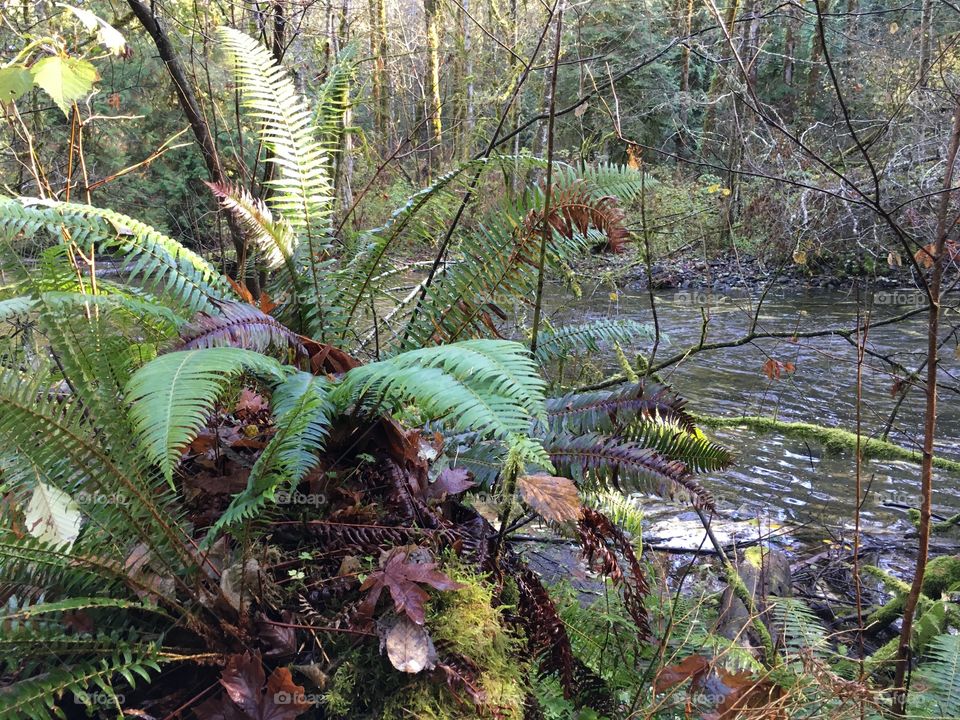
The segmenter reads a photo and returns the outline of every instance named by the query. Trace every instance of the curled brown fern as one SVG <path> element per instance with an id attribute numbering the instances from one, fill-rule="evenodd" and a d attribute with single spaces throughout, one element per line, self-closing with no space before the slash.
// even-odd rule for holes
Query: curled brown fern
<path id="1" fill-rule="evenodd" d="M 554 673 L 558 676 L 563 687 L 565 697 L 570 698 L 578 694 L 574 674 L 574 657 L 566 629 L 553 601 L 535 573 L 529 569 L 523 568 L 515 576 L 519 593 L 518 615 L 526 635 L 530 652 L 534 656 L 540 658 L 540 670 L 544 673 Z"/>
<path id="2" fill-rule="evenodd" d="M 625 212 L 619 207 L 618 200 L 613 196 L 594 197 L 587 183 L 578 180 L 564 186 L 557 186 L 553 188 L 549 220 L 550 224 L 556 232 L 565 237 L 572 238 L 576 232 L 585 237 L 591 228 L 602 232 L 607 238 L 607 250 L 617 253 L 622 252 L 631 235 L 624 224 Z M 534 233 L 542 222 L 542 215 L 532 210 L 527 218 L 528 229 Z"/>
<path id="3" fill-rule="evenodd" d="M 649 587 L 642 568 L 630 542 L 621 529 L 616 526 L 601 512 L 588 508 L 583 508 L 577 529 L 584 557 L 591 566 L 596 568 L 621 589 L 625 608 L 636 626 L 641 639 L 648 639 L 651 635 L 648 614 L 643 600 L 649 593 Z M 622 555 L 629 568 L 629 574 L 624 571 L 617 555 L 618 551 Z"/>

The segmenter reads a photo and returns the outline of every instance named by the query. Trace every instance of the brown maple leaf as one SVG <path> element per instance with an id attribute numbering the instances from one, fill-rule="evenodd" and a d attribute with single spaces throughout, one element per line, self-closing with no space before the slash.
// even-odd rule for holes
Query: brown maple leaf
<path id="1" fill-rule="evenodd" d="M 222 697 L 210 699 L 196 708 L 197 715 L 205 720 L 292 720 L 312 707 L 312 703 L 306 701 L 303 687 L 294 684 L 290 670 L 284 667 L 277 668 L 266 678 L 259 652 L 231 655 L 221 674 L 220 682 L 226 692 Z"/>
<path id="2" fill-rule="evenodd" d="M 368 616 L 372 614 L 383 590 L 388 589 L 393 600 L 396 612 L 406 614 L 415 624 L 422 625 L 425 619 L 425 611 L 424 604 L 429 597 L 427 591 L 421 586 L 426 585 L 438 590 L 455 590 L 464 587 L 437 569 L 437 562 L 414 562 L 404 549 L 394 549 L 385 559 L 381 568 L 370 574 L 363 583 L 360 589 L 369 593 L 361 605 L 361 611 Z"/>
<path id="3" fill-rule="evenodd" d="M 464 468 L 446 468 L 439 473 L 435 481 L 427 485 L 424 495 L 429 500 L 436 499 L 441 500 L 446 496 L 452 496 L 460 494 L 475 485 L 470 473 Z"/>

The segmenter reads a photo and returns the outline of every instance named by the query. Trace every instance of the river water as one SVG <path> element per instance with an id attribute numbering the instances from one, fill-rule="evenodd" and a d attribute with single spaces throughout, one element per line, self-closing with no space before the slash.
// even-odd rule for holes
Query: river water
<path id="1" fill-rule="evenodd" d="M 724 416 L 761 415 L 856 430 L 857 348 L 839 336 L 808 339 L 764 339 L 733 348 L 702 352 L 662 373 L 694 412 Z M 815 443 L 737 428 L 706 431 L 737 454 L 734 467 L 701 479 L 715 494 L 724 513 L 736 517 L 764 516 L 772 522 L 809 527 L 812 536 L 851 526 L 855 496 L 855 466 L 853 454 L 828 455 Z M 709 317 L 707 343 L 735 339 L 747 333 L 756 308 L 755 297 L 677 290 L 656 293 L 659 322 L 668 340 L 662 341 L 656 358 L 670 357 L 699 342 L 703 313 Z M 868 309 L 850 292 L 793 289 L 768 293 L 759 316 L 758 331 L 798 331 L 856 327 L 858 312 Z M 903 506 L 918 507 L 919 464 L 868 460 L 862 470 L 863 483 L 871 486 L 861 514 L 865 531 L 897 533 L 911 529 Z M 582 298 L 553 294 L 551 316 L 555 322 L 579 322 L 607 317 L 625 317 L 649 323 L 652 314 L 646 292 L 613 291 L 608 284 L 584 283 Z M 924 313 L 910 320 L 868 330 L 866 348 L 915 369 L 925 358 L 926 330 Z M 894 379 L 890 366 L 867 355 L 864 363 L 861 411 L 863 435 L 879 436 L 896 404 L 891 392 Z M 950 391 L 941 391 L 937 453 L 960 460 L 960 397 Z M 923 420 L 923 393 L 914 388 L 899 411 L 889 439 L 908 447 L 919 447 Z M 870 299 L 871 323 L 898 315 L 923 302 L 920 293 L 910 290 L 877 292 Z M 934 511 L 944 517 L 960 511 L 960 475 L 935 470 Z M 950 383 L 960 370 L 955 343 L 950 342 L 942 350 L 943 381 Z M 795 365 L 795 371 L 770 380 L 763 365 L 770 358 Z M 617 369 L 613 357 L 598 360 L 610 370 Z M 629 350 L 647 350 L 651 342 L 645 340 Z"/>

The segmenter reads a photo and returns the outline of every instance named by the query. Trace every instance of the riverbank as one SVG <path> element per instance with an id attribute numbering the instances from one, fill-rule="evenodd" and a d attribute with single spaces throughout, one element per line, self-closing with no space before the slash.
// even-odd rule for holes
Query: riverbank
<path id="1" fill-rule="evenodd" d="M 791 260 L 775 262 L 767 258 L 739 253 L 729 252 L 705 260 L 701 254 L 690 251 L 655 260 L 650 267 L 651 282 L 640 251 L 635 247 L 620 255 L 597 255 L 585 260 L 584 265 L 591 273 L 608 275 L 617 285 L 631 291 L 646 290 L 650 285 L 655 290 L 674 290 L 691 289 L 715 292 L 741 292 L 745 294 L 760 292 L 769 285 L 782 290 L 799 291 L 813 289 L 855 293 L 860 288 L 869 287 L 873 290 L 914 286 L 913 269 L 905 263 L 891 265 L 887 260 L 866 263 L 853 258 L 828 262 L 809 262 L 801 264 Z"/>

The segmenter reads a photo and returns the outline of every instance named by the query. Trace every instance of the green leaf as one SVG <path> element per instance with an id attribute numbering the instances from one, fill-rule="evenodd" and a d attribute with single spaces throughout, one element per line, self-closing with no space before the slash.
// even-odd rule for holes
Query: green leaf
<path id="1" fill-rule="evenodd" d="M 35 83 L 46 92 L 65 115 L 69 115 L 71 104 L 87 95 L 91 90 L 98 77 L 97 72 L 93 65 L 84 60 L 59 56 L 42 58 L 30 68 Z"/>
<path id="2" fill-rule="evenodd" d="M 24 512 L 24 520 L 27 530 L 39 539 L 57 546 L 71 546 L 78 537 L 82 521 L 82 517 L 78 504 L 66 493 L 55 487 L 39 481 Z"/>
<path id="3" fill-rule="evenodd" d="M 33 86 L 33 79 L 30 72 L 26 67 L 19 65 L 14 65 L 9 67 L 0 68 L 0 102 L 10 102 L 15 101 L 29 91 Z"/>
<path id="4" fill-rule="evenodd" d="M 159 356 L 139 369 L 130 379 L 124 390 L 132 402 L 130 414 L 143 449 L 150 459 L 159 464 L 168 483 L 173 487 L 172 474 L 184 447 L 193 440 L 211 412 L 217 399 L 232 378 L 245 371 L 267 376 L 279 383 L 284 377 L 284 369 L 276 360 L 251 351 L 228 347 L 176 352 Z"/>

